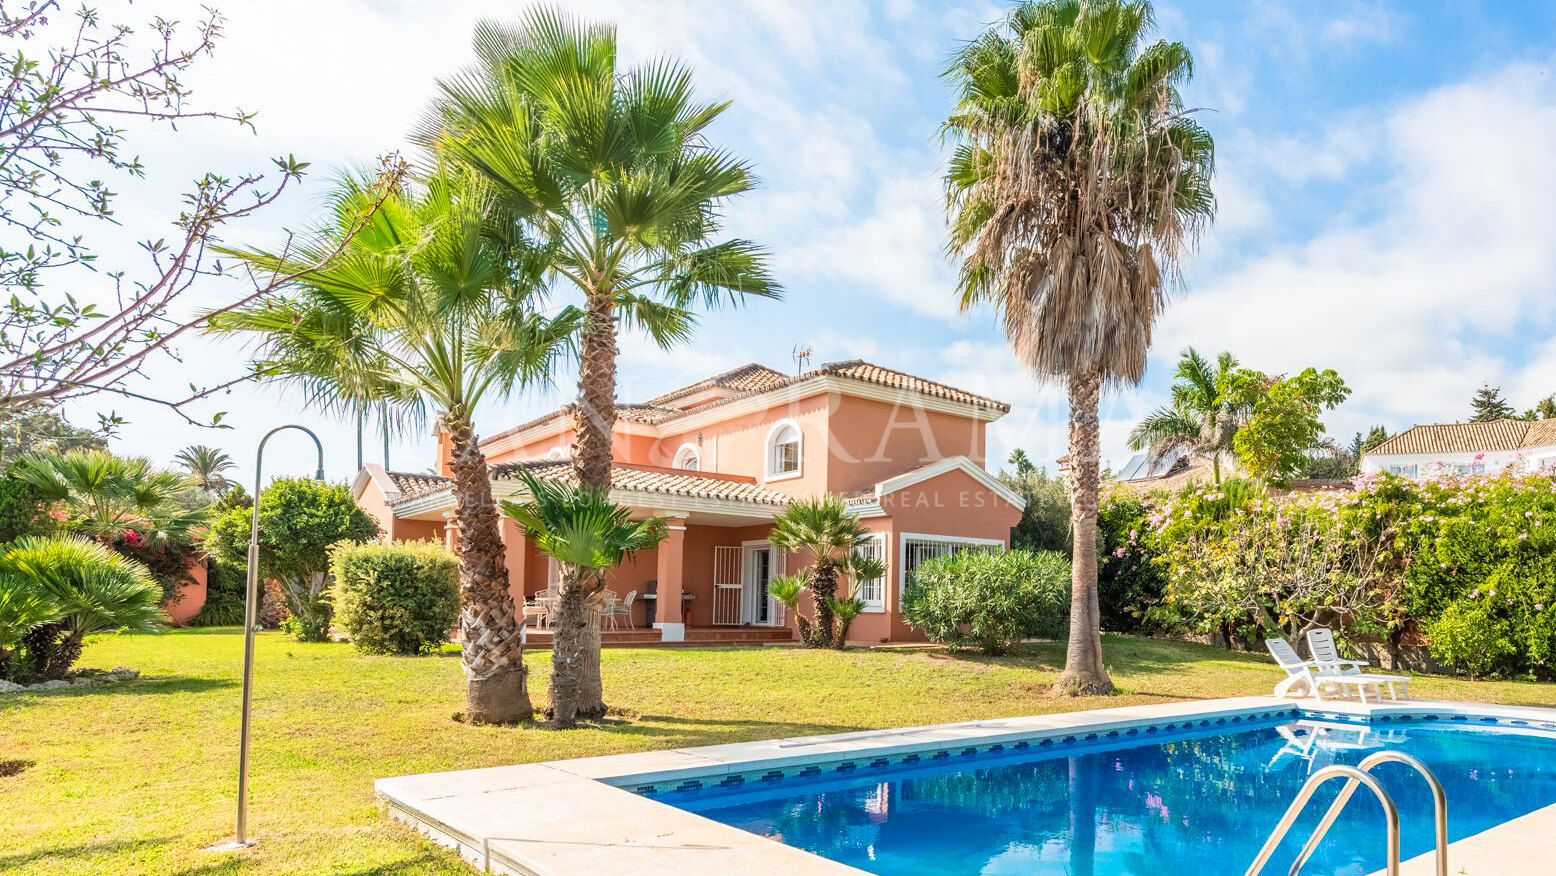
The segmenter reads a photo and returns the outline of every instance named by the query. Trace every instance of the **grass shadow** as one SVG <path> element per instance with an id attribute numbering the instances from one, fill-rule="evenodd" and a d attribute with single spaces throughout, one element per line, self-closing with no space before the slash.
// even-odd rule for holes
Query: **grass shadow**
<path id="1" fill-rule="evenodd" d="M 237 687 L 239 681 L 226 679 L 173 676 L 153 676 L 119 683 L 85 687 L 70 687 L 47 690 L 32 690 L 17 692 L 5 701 L 0 701 L 0 706 L 9 705 L 22 706 L 54 699 L 111 695 L 116 697 L 123 696 L 154 696 L 196 693 Z M 47 700 L 34 699 L 41 697 Z"/>
<path id="2" fill-rule="evenodd" d="M 38 850 L 31 852 L 4 856 L 0 856 L 0 873 L 18 865 L 41 860 L 55 861 L 134 851 L 140 849 L 167 844 L 174 839 L 169 836 L 151 838 L 118 840 L 93 843 L 85 843 Z"/>

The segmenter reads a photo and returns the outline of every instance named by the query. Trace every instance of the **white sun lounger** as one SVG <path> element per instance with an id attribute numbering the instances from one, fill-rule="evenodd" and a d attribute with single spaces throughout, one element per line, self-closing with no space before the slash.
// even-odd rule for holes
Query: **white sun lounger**
<path id="1" fill-rule="evenodd" d="M 1327 675 L 1365 677 L 1386 685 L 1391 699 L 1399 699 L 1394 685 L 1402 686 L 1405 698 L 1409 697 L 1410 678 L 1406 676 L 1371 673 L 1362 673 L 1367 663 L 1340 657 L 1331 629 L 1317 628 L 1307 632 L 1307 640 L 1312 660 L 1320 671 Z"/>
<path id="2" fill-rule="evenodd" d="M 1398 699 L 1395 684 L 1404 685 L 1407 698 L 1409 677 L 1363 674 L 1358 671 L 1342 672 L 1332 664 L 1326 665 L 1316 661 L 1303 661 L 1288 642 L 1282 639 L 1266 640 L 1266 646 L 1280 667 L 1287 672 L 1287 678 L 1276 685 L 1273 694 L 1278 697 L 1311 695 L 1324 700 L 1324 688 L 1329 687 L 1341 691 L 1353 689 L 1362 703 L 1368 702 L 1367 691 L 1370 687 L 1378 692 L 1381 700 L 1381 691 L 1386 689 L 1390 699 Z"/>

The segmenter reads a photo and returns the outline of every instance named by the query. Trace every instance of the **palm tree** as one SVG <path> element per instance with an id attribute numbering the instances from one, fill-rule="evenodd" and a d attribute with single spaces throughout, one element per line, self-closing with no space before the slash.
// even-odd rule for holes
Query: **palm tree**
<path id="1" fill-rule="evenodd" d="M 145 633 L 159 631 L 165 617 L 160 607 L 162 591 L 145 566 L 118 555 L 101 544 L 73 535 L 60 537 L 22 537 L 0 554 L 0 590 L 19 590 L 53 606 L 53 619 L 36 625 L 22 636 L 22 646 L 26 652 L 28 677 L 41 680 L 63 678 L 78 658 L 86 636 L 117 631 Z"/>
<path id="2" fill-rule="evenodd" d="M 947 72 L 957 91 L 957 104 L 944 129 L 955 147 L 946 176 L 950 250 L 962 260 L 958 290 L 964 310 L 987 301 L 1000 311 L 1006 336 L 1022 363 L 1041 379 L 1064 382 L 1070 402 L 1069 483 L 1072 492 L 1073 562 L 1071 630 L 1065 667 L 1055 693 L 1105 693 L 1113 690 L 1102 661 L 1096 588 L 1096 517 L 1100 484 L 1098 407 L 1102 390 L 1142 379 L 1154 320 L 1164 305 L 1168 278 L 1175 276 L 1180 256 L 1212 214 L 1213 140 L 1183 105 L 1177 90 L 1191 75 L 1191 54 L 1181 42 L 1141 43 L 1152 25 L 1152 7 L 1144 0 L 1036 0 L 1025 2 L 958 52 Z"/>
<path id="3" fill-rule="evenodd" d="M 467 678 L 467 720 L 510 724 L 531 714 L 517 620 L 485 457 L 479 448 L 474 417 L 483 402 L 545 379 L 580 317 L 573 307 L 549 317 L 540 314 L 542 260 L 488 186 L 476 177 L 440 163 L 421 180 L 393 191 L 353 237 L 349 232 L 364 214 L 363 205 L 381 196 L 363 180 L 347 179 L 336 193 L 333 220 L 295 256 L 282 257 L 259 251 L 232 252 L 260 271 L 289 270 L 349 240 L 340 256 L 297 282 L 290 296 L 214 318 L 211 331 L 249 336 L 258 344 L 257 369 L 302 389 L 309 404 L 349 416 L 369 401 L 389 404 L 406 417 L 433 407 L 449 437 L 460 568 L 463 663 Z"/>
<path id="4" fill-rule="evenodd" d="M 1149 449 L 1153 465 L 1171 452 L 1180 451 L 1208 458 L 1212 465 L 1214 482 L 1221 483 L 1221 460 L 1233 452 L 1233 440 L 1237 432 L 1246 423 L 1252 409 L 1236 394 L 1229 392 L 1238 378 L 1238 362 L 1230 352 L 1219 353 L 1214 367 L 1191 346 L 1183 353 L 1177 366 L 1171 393 L 1172 403 L 1149 414 L 1129 435 L 1129 444 L 1135 450 Z"/>
<path id="5" fill-rule="evenodd" d="M 483 174 L 502 195 L 506 205 L 543 244 L 550 280 L 577 289 L 585 312 L 576 340 L 579 370 L 572 463 L 580 484 L 609 491 L 616 406 L 618 323 L 642 329 L 664 350 L 689 338 L 698 320 L 694 308 L 739 304 L 748 296 L 779 298 L 782 291 L 769 272 L 767 251 L 744 239 L 719 239 L 723 204 L 756 184 L 748 164 L 709 145 L 703 132 L 730 104 L 694 102 L 690 69 L 669 58 L 628 69 L 619 68 L 615 27 L 588 23 L 542 7 L 510 25 L 489 21 L 477 23 L 473 40 L 477 63 L 460 77 L 439 83 L 442 94 L 419 133 L 419 140 Z M 586 704 L 583 712 L 604 715 L 604 702 Z"/>
<path id="6" fill-rule="evenodd" d="M 857 517 L 849 513 L 841 498 L 828 493 L 818 498 L 792 501 L 776 519 L 768 540 L 776 547 L 792 551 L 807 551 L 812 561 L 799 573 L 811 594 L 815 619 L 801 619 L 801 629 L 810 631 L 805 643 L 817 647 L 827 647 L 835 645 L 840 631 L 834 630 L 839 580 L 846 575 L 857 581 L 867 581 L 884 576 L 884 566 L 880 560 L 866 555 L 859 550 L 870 540 L 871 533 Z"/>
<path id="7" fill-rule="evenodd" d="M 0 680 L 14 681 L 18 673 L 25 671 L 25 667 L 15 667 L 15 655 L 26 634 L 39 627 L 57 620 L 61 613 L 58 605 L 17 576 L 0 574 Z"/>
<path id="8" fill-rule="evenodd" d="M 636 552 L 657 546 L 668 534 L 664 521 L 656 518 L 630 521 L 628 509 L 611 502 L 605 492 L 592 487 L 542 481 L 523 468 L 518 473 L 531 498 L 525 502 L 502 501 L 502 513 L 518 523 L 540 551 L 556 560 L 560 568 L 560 599 L 553 625 L 553 674 L 551 684 L 552 721 L 559 728 L 575 727 L 581 709 L 601 697 L 589 689 L 599 684 L 598 654 L 588 654 L 593 638 L 586 633 L 597 624 L 598 615 L 590 609 L 593 602 L 605 592 L 607 571 L 616 567 Z"/>
<path id="9" fill-rule="evenodd" d="M 33 453 L 16 460 L 11 469 L 11 475 L 36 487 L 44 501 L 54 504 L 69 518 L 71 529 L 109 544 L 128 536 L 138 542 L 165 542 L 180 546 L 189 544 L 206 517 L 202 511 L 185 508 L 178 499 L 193 484 L 190 478 L 178 473 L 158 470 L 144 457 L 121 457 L 102 450 L 75 450 L 63 453 L 51 451 Z"/>
<path id="10" fill-rule="evenodd" d="M 544 240 L 550 276 L 580 292 L 587 314 L 578 336 L 579 384 L 573 464 L 582 485 L 609 489 L 616 402 L 617 322 L 643 329 L 664 349 L 688 339 L 697 321 L 692 307 L 740 303 L 747 296 L 779 298 L 781 291 L 768 270 L 768 253 L 748 240 L 718 238 L 721 205 L 755 185 L 749 165 L 705 142 L 704 131 L 730 104 L 693 102 L 690 69 L 669 58 L 631 69 L 619 69 L 614 26 L 587 24 L 551 9 L 536 9 L 511 26 L 483 20 L 474 31 L 475 66 L 455 80 L 439 82 L 442 94 L 420 136 L 487 177 L 522 220 Z"/>
<path id="11" fill-rule="evenodd" d="M 227 453 L 217 448 L 204 445 L 190 445 L 175 455 L 174 461 L 196 480 L 202 490 L 220 496 L 232 486 L 223 473 L 236 469 L 236 465 Z"/>

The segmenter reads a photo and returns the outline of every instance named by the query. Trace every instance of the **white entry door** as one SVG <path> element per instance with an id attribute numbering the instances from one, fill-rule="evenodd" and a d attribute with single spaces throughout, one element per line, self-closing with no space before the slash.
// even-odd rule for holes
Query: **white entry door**
<path id="1" fill-rule="evenodd" d="M 784 621 L 782 605 L 770 596 L 768 586 L 773 578 L 783 574 L 783 553 L 774 549 L 768 542 L 747 543 L 743 548 L 743 588 L 745 597 L 742 601 L 744 613 L 743 622 L 755 625 L 782 625 Z"/>

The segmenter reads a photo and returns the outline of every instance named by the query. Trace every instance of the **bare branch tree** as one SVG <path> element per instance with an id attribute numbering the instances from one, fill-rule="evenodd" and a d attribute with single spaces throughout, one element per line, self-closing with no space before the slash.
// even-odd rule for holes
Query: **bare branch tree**
<path id="1" fill-rule="evenodd" d="M 105 24 L 94 9 L 82 8 L 68 26 L 50 21 L 59 0 L 32 0 L 15 12 L 0 4 L 0 161 L 0 288 L 7 294 L 0 306 L 0 409 L 55 403 L 91 393 L 108 393 L 165 405 L 193 423 L 220 424 L 221 414 L 196 422 L 183 406 L 257 375 L 247 374 L 174 395 L 127 386 L 155 354 L 178 358 L 172 342 L 213 315 L 253 303 L 328 262 L 339 250 L 325 250 L 318 262 L 292 274 L 245 278 L 248 286 L 234 300 L 210 313 L 190 314 L 175 305 L 196 283 L 234 275 L 212 252 L 225 225 L 267 208 L 302 177 L 308 165 L 291 156 L 274 159 L 274 170 L 229 178 L 208 172 L 184 195 L 174 237 L 140 242 L 149 263 L 136 278 L 125 268 L 103 272 L 112 283 L 112 301 L 100 303 L 82 292 L 45 293 L 46 278 L 69 283 L 100 267 L 80 227 L 118 224 L 112 207 L 115 194 L 99 176 L 104 168 L 136 179 L 145 175 L 139 158 L 123 153 L 127 132 L 108 120 L 133 118 L 172 125 L 191 119 L 224 120 L 252 129 L 253 112 L 199 110 L 189 106 L 190 91 L 179 78 L 200 58 L 210 56 L 223 33 L 224 18 L 212 9 L 190 27 L 159 17 L 151 20 L 145 37 L 126 24 Z M 383 160 L 380 196 L 352 227 L 359 229 L 403 178 L 407 166 L 395 155 Z M 282 252 L 290 255 L 294 242 L 288 238 Z"/>

